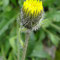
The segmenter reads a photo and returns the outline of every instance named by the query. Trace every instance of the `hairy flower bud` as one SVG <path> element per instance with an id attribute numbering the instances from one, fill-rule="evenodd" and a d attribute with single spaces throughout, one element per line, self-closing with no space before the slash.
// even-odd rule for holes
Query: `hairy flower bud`
<path id="1" fill-rule="evenodd" d="M 37 25 L 40 24 L 41 21 L 43 17 L 43 13 L 44 11 L 43 10 L 42 1 L 36 0 L 26 0 L 25 2 L 24 0 L 23 6 L 21 10 L 21 22 L 24 27 L 28 29 L 34 30 L 38 29 L 39 26 Z"/>

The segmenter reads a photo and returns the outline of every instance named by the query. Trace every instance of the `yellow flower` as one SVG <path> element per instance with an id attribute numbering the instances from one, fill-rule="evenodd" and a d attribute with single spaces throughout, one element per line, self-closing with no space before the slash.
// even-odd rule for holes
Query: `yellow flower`
<path id="1" fill-rule="evenodd" d="M 40 26 L 40 24 L 43 19 L 44 12 L 43 9 L 42 1 L 38 0 L 26 0 L 25 2 L 24 0 L 23 6 L 21 10 L 21 25 L 30 30 L 37 30 Z"/>
<path id="2" fill-rule="evenodd" d="M 30 17 L 31 15 L 35 17 L 39 15 L 43 10 L 42 1 L 36 0 L 27 0 L 25 1 L 24 1 L 23 6 L 23 10 L 27 15 L 28 13 Z"/>

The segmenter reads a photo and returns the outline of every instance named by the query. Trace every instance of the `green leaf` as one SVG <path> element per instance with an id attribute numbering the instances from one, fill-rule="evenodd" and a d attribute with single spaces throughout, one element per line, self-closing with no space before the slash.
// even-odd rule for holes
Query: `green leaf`
<path id="1" fill-rule="evenodd" d="M 17 2 L 16 4 L 17 1 L 15 0 L 11 0 L 12 3 L 16 6 L 17 6 Z"/>
<path id="2" fill-rule="evenodd" d="M 51 33 L 48 34 L 50 35 L 48 35 L 50 40 L 51 40 L 53 44 L 57 46 L 59 42 L 59 38 Z"/>
<path id="3" fill-rule="evenodd" d="M 50 26 L 51 22 L 49 19 L 46 19 L 41 22 L 43 28 L 44 26 L 45 28 Z"/>
<path id="4" fill-rule="evenodd" d="M 9 42 L 13 49 L 16 50 L 15 39 L 18 37 L 16 36 L 12 37 L 9 39 Z"/>
<path id="5" fill-rule="evenodd" d="M 45 37 L 45 32 L 42 30 L 40 30 L 39 41 L 41 42 L 46 36 Z"/>
<path id="6" fill-rule="evenodd" d="M 50 57 L 49 56 L 47 53 L 47 52 L 44 51 L 43 46 L 41 43 L 38 43 L 35 47 L 33 51 L 30 56 L 33 57 L 44 58 Z"/>
<path id="7" fill-rule="evenodd" d="M 51 26 L 55 28 L 59 33 L 60 31 L 60 27 L 58 25 L 57 27 L 58 23 L 57 25 L 55 24 L 51 24 Z"/>
<path id="8" fill-rule="evenodd" d="M 20 6 L 21 8 L 23 4 L 23 2 L 24 0 L 18 0 L 18 2 Z"/>
<path id="9" fill-rule="evenodd" d="M 12 50 L 9 54 L 8 60 L 16 60 L 16 58 Z"/>
<path id="10" fill-rule="evenodd" d="M 48 29 L 43 28 L 47 33 L 49 38 L 52 42 L 54 45 L 58 46 L 58 44 L 60 40 L 60 38 L 56 35 L 47 30 Z"/>
<path id="11" fill-rule="evenodd" d="M 50 20 L 56 22 L 60 22 L 60 11 L 53 10 L 55 11 L 51 11 L 46 14 L 46 17 Z"/>
<path id="12" fill-rule="evenodd" d="M 43 0 L 44 7 L 45 6 L 50 6 L 54 4 L 52 3 L 56 0 Z"/>
<path id="13" fill-rule="evenodd" d="M 8 6 L 9 2 L 9 0 L 3 0 L 3 7 L 4 9 Z"/>
<path id="14" fill-rule="evenodd" d="M 27 55 L 28 57 L 30 55 L 34 48 L 33 48 L 36 42 L 36 38 L 34 33 L 32 31 L 30 34 L 29 45 L 28 43 Z M 32 46 L 32 47 L 31 48 L 31 46 Z"/>
<path id="15" fill-rule="evenodd" d="M 0 27 L 0 35 L 1 35 L 7 30 L 9 25 L 14 22 L 16 18 L 18 15 L 18 10 L 16 14 L 16 10 L 14 10 L 9 12 L 3 13 L 6 15 L 2 15 L 2 21 Z M 13 14 L 13 15 L 12 16 L 12 14 Z"/>
<path id="16" fill-rule="evenodd" d="M 53 14 L 52 19 L 53 17 L 53 21 L 58 22 L 60 22 L 60 11 L 57 11 Z"/>

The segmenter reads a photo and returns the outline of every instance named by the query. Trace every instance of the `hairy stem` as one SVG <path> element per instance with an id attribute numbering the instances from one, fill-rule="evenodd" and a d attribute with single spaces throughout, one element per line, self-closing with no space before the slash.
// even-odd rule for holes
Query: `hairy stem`
<path id="1" fill-rule="evenodd" d="M 25 44 L 23 50 L 22 60 L 25 60 L 27 48 L 28 46 L 29 36 L 29 32 L 27 32 L 25 38 Z"/>
<path id="2" fill-rule="evenodd" d="M 18 16 L 17 21 L 17 60 L 20 60 L 20 48 L 19 50 L 20 46 L 19 48 L 20 42 L 19 44 L 20 39 L 20 35 L 19 26 L 19 21 L 20 23 L 19 18 Z"/>

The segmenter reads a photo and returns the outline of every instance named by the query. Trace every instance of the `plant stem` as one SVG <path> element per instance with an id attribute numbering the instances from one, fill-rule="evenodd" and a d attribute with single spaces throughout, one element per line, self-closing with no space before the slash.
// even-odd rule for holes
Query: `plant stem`
<path id="1" fill-rule="evenodd" d="M 17 19 L 17 60 L 20 60 L 19 56 L 20 58 L 20 46 L 19 48 L 20 44 L 19 42 L 20 40 L 20 36 L 19 25 L 19 16 Z"/>
<path id="2" fill-rule="evenodd" d="M 23 50 L 22 60 L 25 60 L 27 48 L 28 46 L 29 36 L 29 32 L 27 32 L 25 38 L 25 44 Z"/>

